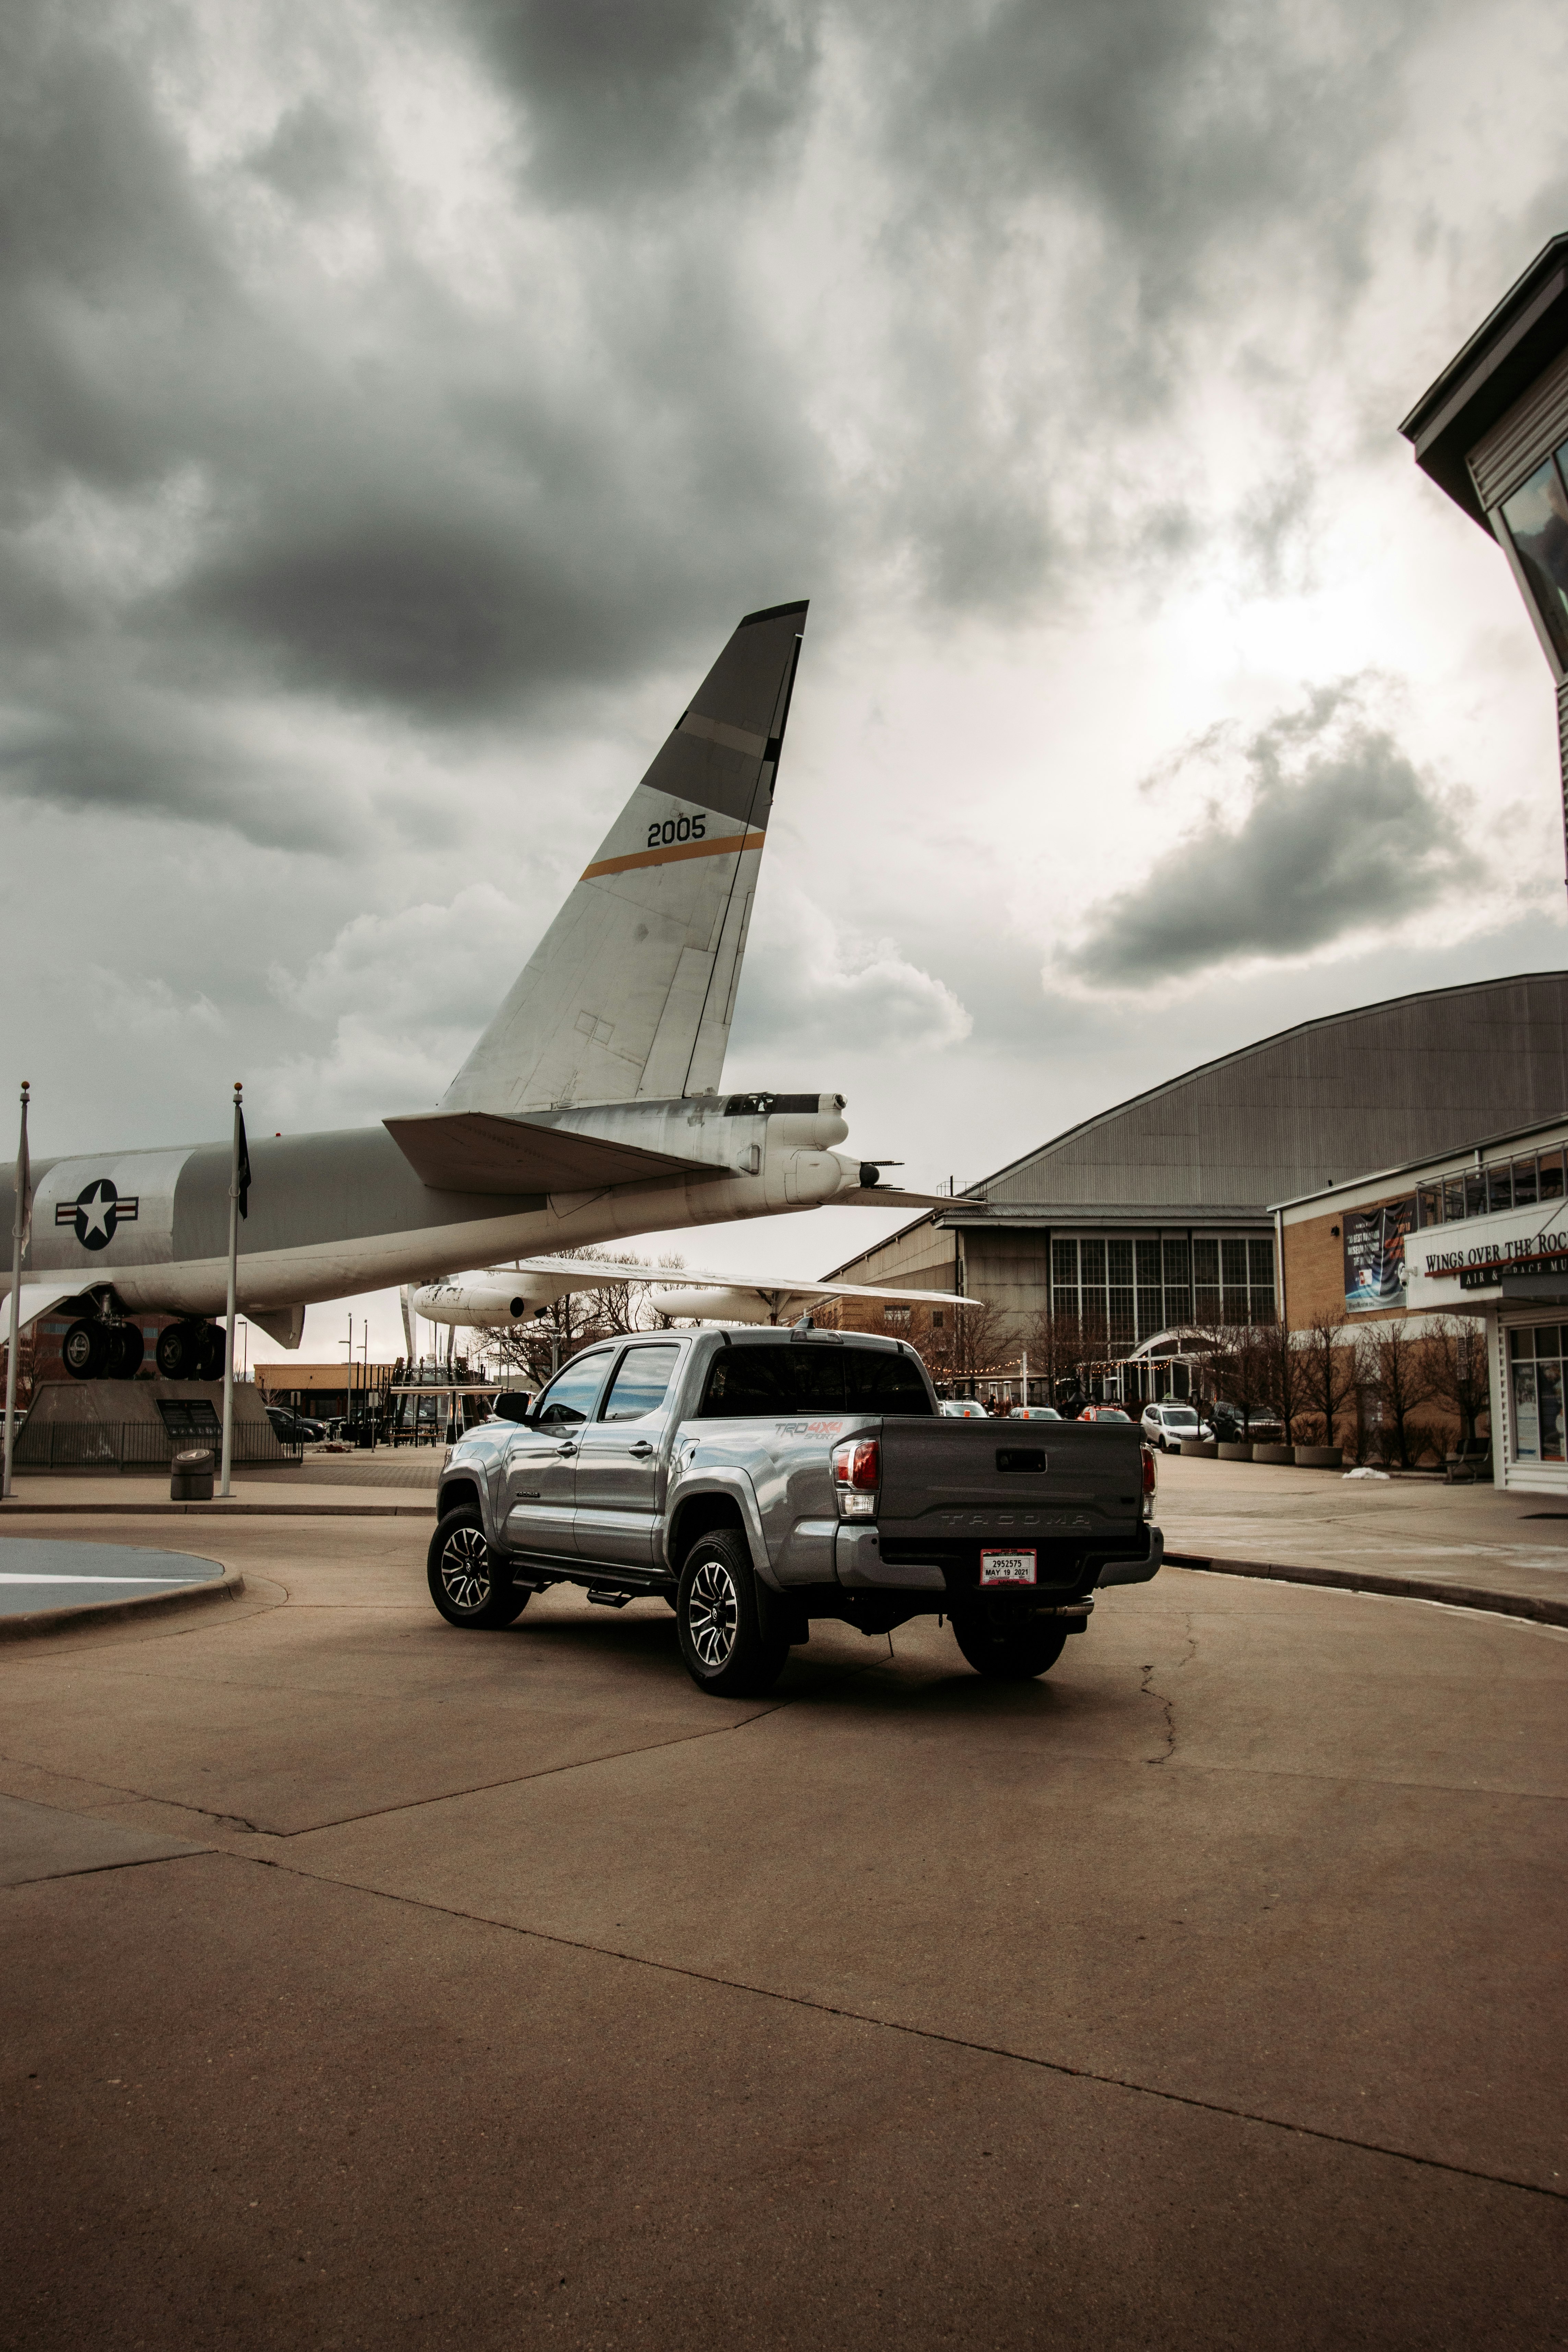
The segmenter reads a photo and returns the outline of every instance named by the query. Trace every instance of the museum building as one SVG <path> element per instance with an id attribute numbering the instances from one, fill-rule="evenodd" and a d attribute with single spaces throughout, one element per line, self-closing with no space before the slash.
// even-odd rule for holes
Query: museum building
<path id="1" fill-rule="evenodd" d="M 1563 1391 L 1565 1342 L 1568 1337 L 1568 1115 L 1424 1157 L 1279 1205 L 1284 1312 L 1297 1328 L 1321 1317 L 1342 1318 L 1348 1331 L 1399 1318 L 1417 1338 L 1435 1317 L 1479 1317 L 1485 1329 L 1495 1482 L 1529 1490 L 1568 1491 Z"/>
<path id="2" fill-rule="evenodd" d="M 992 1301 L 1021 1332 L 1044 1311 L 1102 1331 L 1113 1354 L 1185 1324 L 1271 1319 L 1279 1308 L 1276 1255 L 1283 1218 L 1276 1204 L 1361 1181 L 1367 1169 L 1401 1167 L 1451 1153 L 1456 1136 L 1517 1133 L 1568 1114 L 1568 972 L 1550 971 L 1414 994 L 1307 1023 L 1203 1066 L 1077 1125 L 835 1269 L 825 1278 L 953 1291 Z"/>

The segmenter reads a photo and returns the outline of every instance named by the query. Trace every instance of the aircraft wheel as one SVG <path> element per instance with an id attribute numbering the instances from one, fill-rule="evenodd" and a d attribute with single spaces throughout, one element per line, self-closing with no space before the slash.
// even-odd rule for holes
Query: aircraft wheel
<path id="1" fill-rule="evenodd" d="M 71 1325 L 62 1344 L 61 1353 L 68 1372 L 76 1379 L 86 1381 L 100 1378 L 106 1370 L 109 1352 L 109 1335 L 104 1326 L 93 1321 L 79 1320 Z"/>
<path id="2" fill-rule="evenodd" d="M 226 1334 L 221 1328 L 210 1323 L 199 1327 L 194 1351 L 194 1366 L 190 1376 L 202 1382 L 215 1382 L 222 1380 L 225 1367 Z"/>
<path id="3" fill-rule="evenodd" d="M 167 1380 L 181 1381 L 195 1377 L 193 1367 L 195 1343 L 201 1327 L 186 1323 L 174 1323 L 159 1331 L 154 1347 L 154 1356 L 158 1372 Z"/>
<path id="4" fill-rule="evenodd" d="M 1033 1679 L 1049 1669 L 1059 1658 L 1068 1635 L 1060 1622 L 1037 1619 L 996 1624 L 982 1619 L 953 1619 L 953 1632 L 962 1653 L 973 1668 L 984 1678 L 1013 1682 Z"/>
<path id="5" fill-rule="evenodd" d="M 461 1508 L 442 1518 L 430 1543 L 427 1558 L 427 1583 L 435 1606 L 447 1622 L 460 1628 L 491 1630 L 510 1625 L 521 1612 L 531 1595 L 530 1589 L 515 1587 L 507 1566 L 493 1555 L 475 1511 Z"/>
<path id="6" fill-rule="evenodd" d="M 134 1324 L 125 1323 L 114 1328 L 109 1336 L 107 1370 L 110 1377 L 121 1380 L 130 1380 L 135 1377 L 143 1360 L 145 1349 L 142 1329 Z"/>

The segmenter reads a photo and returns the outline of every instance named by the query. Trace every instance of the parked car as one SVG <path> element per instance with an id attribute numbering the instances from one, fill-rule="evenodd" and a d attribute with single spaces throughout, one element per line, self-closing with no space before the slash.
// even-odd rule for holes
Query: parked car
<path id="1" fill-rule="evenodd" d="M 1277 1443 L 1282 1439 L 1282 1428 L 1278 1417 L 1266 1412 L 1254 1411 L 1248 1419 L 1243 1416 L 1240 1407 L 1221 1399 L 1215 1403 L 1210 1415 L 1214 1436 L 1224 1443 Z"/>
<path id="2" fill-rule="evenodd" d="M 1082 1422 L 1097 1422 L 1131 1423 L 1131 1417 L 1125 1411 L 1113 1405 L 1100 1404 L 1091 1404 L 1085 1407 L 1077 1417 Z"/>
<path id="3" fill-rule="evenodd" d="M 986 1407 L 976 1399 L 950 1399 L 940 1402 L 938 1409 L 940 1415 L 955 1418 L 990 1417 Z"/>
<path id="4" fill-rule="evenodd" d="M 1059 1421 L 1063 1417 L 1055 1408 L 1047 1406 L 1020 1405 L 1014 1407 L 1010 1417 L 1016 1419 L 1043 1419 Z"/>
<path id="5" fill-rule="evenodd" d="M 1203 1422 L 1193 1403 L 1184 1400 L 1168 1400 L 1147 1404 L 1141 1417 L 1142 1433 L 1146 1441 L 1160 1451 L 1178 1451 L 1183 1439 L 1207 1439 L 1213 1436 L 1212 1427 Z"/>
<path id="6" fill-rule="evenodd" d="M 300 1444 L 321 1442 L 326 1434 L 325 1423 L 300 1414 L 293 1409 L 276 1404 L 268 1404 L 264 1410 L 280 1443 L 287 1444 Z"/>
<path id="7" fill-rule="evenodd" d="M 453 1627 L 496 1630 L 513 1623 L 535 1592 L 566 1582 L 612 1609 L 647 1596 L 673 1604 L 682 1662 L 700 1689 L 721 1698 L 767 1690 L 813 1620 L 834 1620 L 876 1638 L 921 1615 L 947 1620 L 962 1654 L 981 1675 L 1012 1683 L 1047 1672 L 1108 1588 L 1148 1581 L 1161 1567 L 1163 1539 L 1154 1520 L 1155 1458 L 1131 1426 L 1100 1431 L 1064 1424 L 1047 1446 L 998 1444 L 999 1432 L 946 1430 L 923 1363 L 904 1343 L 868 1334 L 767 1328 L 639 1335 L 596 1343 L 564 1366 L 522 1423 L 489 1421 L 458 1442 L 444 1464 L 426 1573 L 434 1606 Z"/>

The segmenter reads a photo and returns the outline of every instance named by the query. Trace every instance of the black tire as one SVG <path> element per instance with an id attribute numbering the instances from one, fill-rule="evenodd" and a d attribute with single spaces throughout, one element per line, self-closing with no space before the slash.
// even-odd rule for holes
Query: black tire
<path id="1" fill-rule="evenodd" d="M 181 1381 L 193 1377 L 192 1368 L 195 1339 L 199 1328 L 184 1323 L 174 1323 L 160 1330 L 154 1344 L 154 1359 L 159 1374 L 167 1380 Z"/>
<path id="2" fill-rule="evenodd" d="M 487 1543 L 479 1519 L 472 1509 L 458 1509 L 448 1514 L 439 1522 L 427 1554 L 427 1584 L 437 1610 L 449 1624 L 464 1629 L 492 1630 L 509 1626 L 521 1613 L 532 1593 L 515 1585 L 505 1564 L 498 1559 Z"/>
<path id="3" fill-rule="evenodd" d="M 1061 1622 L 1039 1617 L 997 1622 L 979 1617 L 953 1620 L 953 1632 L 963 1654 L 972 1667 L 985 1678 L 1016 1683 L 1037 1677 L 1057 1664 L 1068 1637 Z"/>
<path id="4" fill-rule="evenodd" d="M 100 1378 L 106 1370 L 109 1355 L 109 1334 L 105 1326 L 84 1319 L 73 1323 L 66 1334 L 61 1348 L 62 1360 L 68 1373 L 78 1380 L 87 1381 Z"/>
<path id="5" fill-rule="evenodd" d="M 194 1349 L 194 1363 L 191 1377 L 205 1384 L 219 1381 L 224 1378 L 226 1335 L 222 1328 L 212 1324 L 198 1326 Z"/>
<path id="6" fill-rule="evenodd" d="M 112 1330 L 110 1337 L 107 1369 L 110 1377 L 120 1380 L 133 1380 L 142 1365 L 145 1350 L 143 1336 L 140 1328 L 132 1324 L 122 1324 Z"/>
<path id="7" fill-rule="evenodd" d="M 698 1538 L 683 1563 L 676 1605 L 679 1641 L 684 1664 L 700 1689 L 721 1697 L 758 1696 L 771 1689 L 787 1656 L 789 1641 L 773 1621 L 752 1568 L 748 1546 L 741 1531 L 720 1528 Z"/>

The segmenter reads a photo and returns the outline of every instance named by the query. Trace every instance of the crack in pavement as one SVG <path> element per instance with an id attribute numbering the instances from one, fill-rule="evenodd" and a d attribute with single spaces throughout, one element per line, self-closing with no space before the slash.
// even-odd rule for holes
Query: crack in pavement
<path id="1" fill-rule="evenodd" d="M 1179 2092 L 1112 2073 L 899 2020 L 889 2019 L 837 2003 L 537 1928 L 342 1877 L 328 1877 L 273 1857 L 233 1855 L 219 1858 L 247 1862 L 318 1885 L 333 1885 L 384 1902 L 484 1927 L 501 1933 L 867 2026 L 877 2031 L 989 2057 L 1065 2078 L 1089 2082 L 1194 2111 L 1217 2115 L 1268 2129 L 1567 2204 L 1568 2190 L 1256 2111 L 1230 2103 Z"/>
<path id="2" fill-rule="evenodd" d="M 1141 1667 L 1141 1695 L 1157 1702 L 1163 1710 L 1165 1748 L 1163 1755 L 1143 1759 L 1147 1765 L 1160 1767 L 1170 1761 L 1175 1750 L 1176 1736 L 1173 1717 L 1174 1698 L 1153 1687 L 1149 1678 L 1156 1669 L 1153 1662 Z M 1186 1645 L 1185 1654 L 1176 1662 L 1173 1672 L 1179 1672 L 1191 1663 L 1198 1645 L 1190 1612 L 1184 1612 Z"/>

